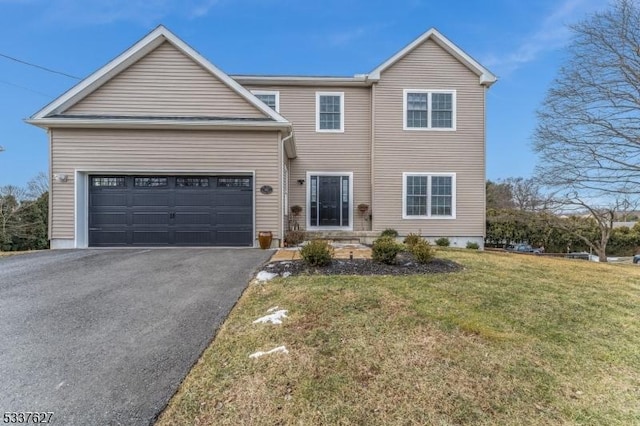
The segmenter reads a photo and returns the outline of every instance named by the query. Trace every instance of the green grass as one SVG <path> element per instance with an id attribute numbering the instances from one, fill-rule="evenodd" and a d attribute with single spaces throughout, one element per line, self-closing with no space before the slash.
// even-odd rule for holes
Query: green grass
<path id="1" fill-rule="evenodd" d="M 516 424 L 640 424 L 640 267 L 458 250 L 438 250 L 438 256 L 452 259 L 466 266 L 461 273 L 405 277 L 338 277 L 310 276 L 292 277 L 250 287 L 161 416 L 159 424 Z M 283 325 L 255 325 L 251 322 L 274 305 L 290 311 Z M 247 357 L 256 350 L 266 350 L 285 344 L 290 354 L 275 354 L 254 360 Z"/>

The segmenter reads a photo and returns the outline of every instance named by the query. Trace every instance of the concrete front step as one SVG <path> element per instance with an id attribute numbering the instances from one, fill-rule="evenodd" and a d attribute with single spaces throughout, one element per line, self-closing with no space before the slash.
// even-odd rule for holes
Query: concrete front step
<path id="1" fill-rule="evenodd" d="M 307 231 L 305 234 L 307 240 L 316 239 L 323 239 L 338 243 L 347 244 L 370 244 L 379 236 L 379 232 L 365 231 Z"/>

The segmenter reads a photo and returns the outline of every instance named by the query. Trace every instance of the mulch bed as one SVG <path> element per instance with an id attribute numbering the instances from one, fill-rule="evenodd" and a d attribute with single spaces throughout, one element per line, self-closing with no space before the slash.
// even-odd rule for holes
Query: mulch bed
<path id="1" fill-rule="evenodd" d="M 287 272 L 291 275 L 401 275 L 445 273 L 456 272 L 464 269 L 462 265 L 449 260 L 435 258 L 430 262 L 426 264 L 421 264 L 415 261 L 412 255 L 408 253 L 402 253 L 398 255 L 395 265 L 389 265 L 375 262 L 370 259 L 333 259 L 330 265 L 323 267 L 313 267 L 306 265 L 302 260 L 284 261 L 280 261 L 269 263 L 264 269 L 269 272 L 277 273 L 281 276 Z"/>

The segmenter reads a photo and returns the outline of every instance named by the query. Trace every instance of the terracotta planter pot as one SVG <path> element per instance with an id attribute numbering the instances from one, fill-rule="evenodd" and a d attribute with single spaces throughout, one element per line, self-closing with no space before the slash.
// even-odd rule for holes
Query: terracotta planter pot
<path id="1" fill-rule="evenodd" d="M 272 232 L 270 231 L 260 231 L 258 235 L 259 243 L 261 249 L 268 249 L 271 247 L 272 239 Z"/>

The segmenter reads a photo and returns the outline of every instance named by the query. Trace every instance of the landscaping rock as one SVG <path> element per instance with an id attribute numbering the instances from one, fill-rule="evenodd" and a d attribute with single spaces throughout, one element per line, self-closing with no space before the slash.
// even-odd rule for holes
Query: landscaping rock
<path id="1" fill-rule="evenodd" d="M 269 281 L 278 276 L 278 273 L 274 273 L 266 271 L 261 271 L 257 274 L 256 278 L 257 280 L 262 282 Z"/>

